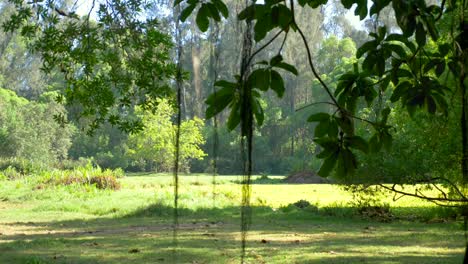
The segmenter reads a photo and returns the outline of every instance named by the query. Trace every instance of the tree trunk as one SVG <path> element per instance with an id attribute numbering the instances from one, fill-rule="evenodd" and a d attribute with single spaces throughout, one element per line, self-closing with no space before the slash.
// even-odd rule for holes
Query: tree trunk
<path id="1" fill-rule="evenodd" d="M 201 80 L 200 53 L 199 40 L 198 38 L 194 38 L 192 47 L 191 52 L 192 61 L 193 75 L 193 84 L 195 91 L 195 97 L 193 101 L 193 106 L 194 116 L 201 117 L 203 117 L 201 107 L 201 97 L 202 89 Z"/>

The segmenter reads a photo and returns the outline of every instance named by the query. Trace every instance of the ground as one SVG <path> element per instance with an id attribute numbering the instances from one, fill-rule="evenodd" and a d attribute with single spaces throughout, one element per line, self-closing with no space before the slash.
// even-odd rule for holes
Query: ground
<path id="1" fill-rule="evenodd" d="M 117 191 L 102 191 L 92 187 L 72 186 L 37 188 L 36 183 L 29 179 L 0 182 L 0 263 L 240 263 L 240 176 L 221 176 L 216 179 L 217 185 L 213 186 L 211 176 L 182 176 L 180 224 L 175 245 L 173 237 L 172 183 L 170 175 L 133 175 L 120 179 L 123 188 Z M 248 235 L 247 263 L 463 263 L 464 234 L 460 220 L 443 220 L 447 212 L 430 204 L 408 198 L 402 198 L 395 202 L 389 197 L 382 198 L 392 206 L 393 221 L 385 222 L 364 218 L 355 214 L 356 210 L 351 207 L 351 196 L 336 185 L 322 184 L 283 184 L 280 177 L 271 177 L 266 181 L 254 181 L 252 199 L 254 208 L 251 229 Z M 303 199 L 311 202 L 314 206 L 302 209 L 287 205 Z"/>

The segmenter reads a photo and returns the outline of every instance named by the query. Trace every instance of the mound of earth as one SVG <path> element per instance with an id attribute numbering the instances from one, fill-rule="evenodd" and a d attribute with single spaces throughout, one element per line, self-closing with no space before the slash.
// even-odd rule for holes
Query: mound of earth
<path id="1" fill-rule="evenodd" d="M 301 184 L 321 184 L 330 183 L 330 181 L 317 175 L 316 173 L 309 171 L 301 171 L 303 172 L 298 172 L 293 174 L 289 176 L 284 180 L 286 183 Z"/>

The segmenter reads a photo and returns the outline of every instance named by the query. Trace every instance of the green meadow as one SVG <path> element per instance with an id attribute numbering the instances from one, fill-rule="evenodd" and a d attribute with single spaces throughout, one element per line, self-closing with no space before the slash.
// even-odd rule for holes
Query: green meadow
<path id="1" fill-rule="evenodd" d="M 240 263 L 240 213 L 241 193 L 240 176 L 218 176 L 214 186 L 212 175 L 189 175 L 181 177 L 179 226 L 175 245 L 173 233 L 173 190 L 172 177 L 167 174 L 136 174 L 118 179 L 122 187 L 118 190 L 101 190 L 90 185 L 42 186 L 32 177 L 0 182 L 0 263 Z M 252 220 L 247 240 L 247 263 L 462 263 L 465 243 L 462 221 L 450 218 L 450 210 L 419 200 L 404 197 L 393 201 L 392 196 L 381 197 L 382 201 L 390 206 L 391 218 L 382 220 L 359 214 L 352 196 L 338 185 L 324 184 L 283 184 L 279 175 L 262 181 L 258 175 L 252 186 Z M 301 209 L 291 204 L 301 200 L 309 201 L 311 205 Z"/>

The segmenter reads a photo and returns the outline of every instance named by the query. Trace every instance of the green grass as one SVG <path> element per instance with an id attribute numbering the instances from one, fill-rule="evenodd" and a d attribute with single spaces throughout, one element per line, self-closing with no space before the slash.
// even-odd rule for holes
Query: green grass
<path id="1" fill-rule="evenodd" d="M 240 263 L 240 206 L 241 196 L 238 176 L 221 176 L 217 178 L 218 185 L 213 188 L 210 176 L 182 176 L 180 191 L 180 229 L 177 236 L 178 246 L 175 255 L 173 251 L 172 220 L 173 185 L 171 175 L 132 175 L 121 179 L 122 188 L 117 191 L 99 190 L 91 186 L 76 185 L 47 187 L 37 189 L 37 182 L 32 179 L 0 181 L 0 263 Z M 349 203 L 352 196 L 334 185 L 293 185 L 281 184 L 278 177 L 272 177 L 272 182 L 259 181 L 252 186 L 253 218 L 248 238 L 247 263 L 462 263 L 464 248 L 463 231 L 459 222 L 435 223 L 421 221 L 441 218 L 447 212 L 428 203 L 404 197 L 393 203 L 391 197 L 383 197 L 384 201 L 390 204 L 393 213 L 400 219 L 385 223 L 359 217 Z M 298 209 L 287 205 L 302 199 L 309 201 L 319 209 Z M 410 221 L 416 217 L 419 221 Z"/>

